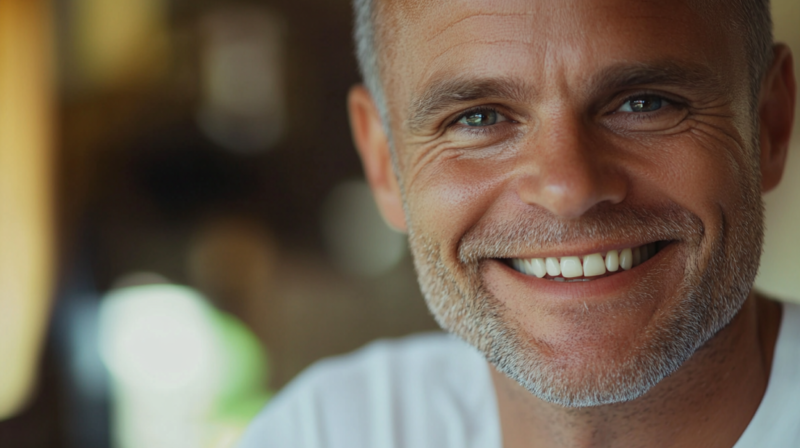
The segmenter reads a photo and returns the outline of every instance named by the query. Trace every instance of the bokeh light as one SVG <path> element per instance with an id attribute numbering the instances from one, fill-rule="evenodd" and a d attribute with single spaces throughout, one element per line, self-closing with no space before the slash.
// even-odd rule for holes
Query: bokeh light
<path id="1" fill-rule="evenodd" d="M 284 99 L 285 95 L 283 54 L 284 48 L 284 25 L 280 16 L 263 8 L 241 6 L 236 8 L 229 7 L 208 13 L 201 23 L 201 29 L 204 40 L 202 51 L 202 95 L 198 118 L 201 129 L 212 139 L 224 147 L 237 152 L 248 153 L 270 149 L 281 136 L 284 125 Z"/>
<path id="2" fill-rule="evenodd" d="M 218 440 L 220 444 L 228 443 L 233 434 L 238 434 L 266 401 L 269 395 L 262 385 L 266 375 L 265 364 L 258 341 L 237 320 L 214 309 L 196 292 L 188 288 L 169 284 L 156 284 L 122 288 L 109 293 L 101 305 L 99 342 L 101 356 L 111 374 L 116 446 L 122 448 L 182 448 L 211 446 L 211 441 Z"/>

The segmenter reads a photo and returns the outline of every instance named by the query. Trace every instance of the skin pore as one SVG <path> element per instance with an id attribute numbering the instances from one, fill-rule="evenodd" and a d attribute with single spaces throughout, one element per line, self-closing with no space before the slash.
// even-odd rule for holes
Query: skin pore
<path id="1" fill-rule="evenodd" d="M 390 225 L 408 232 L 423 291 L 438 322 L 482 351 L 491 363 L 505 447 L 731 447 L 745 429 L 765 392 L 780 319 L 780 306 L 750 292 L 760 256 L 762 227 L 760 193 L 776 187 L 782 173 L 793 118 L 794 90 L 791 56 L 785 47 L 776 47 L 774 63 L 761 88 L 759 128 L 753 126 L 746 59 L 734 33 L 720 19 L 723 11 L 694 8 L 690 2 L 645 2 L 625 0 L 518 0 L 479 2 L 452 0 L 437 2 L 391 2 L 382 11 L 383 85 L 388 103 L 397 169 L 395 178 L 389 142 L 368 92 L 356 87 L 348 98 L 354 137 L 379 206 Z M 512 268 L 511 260 L 588 255 L 659 242 L 660 251 L 639 266 L 609 276 L 571 283 L 527 275 Z"/>

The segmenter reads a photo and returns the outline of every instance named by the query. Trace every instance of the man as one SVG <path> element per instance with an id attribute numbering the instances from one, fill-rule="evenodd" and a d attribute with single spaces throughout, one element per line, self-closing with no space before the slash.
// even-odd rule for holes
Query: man
<path id="1" fill-rule="evenodd" d="M 359 56 L 367 88 L 354 87 L 348 100 L 354 138 L 381 211 L 389 224 L 408 233 L 422 289 L 437 321 L 480 353 L 453 340 L 430 336 L 374 345 L 350 357 L 321 363 L 302 375 L 256 420 L 243 441 L 243 447 L 771 447 L 800 447 L 800 371 L 800 308 L 768 300 L 751 291 L 761 252 L 763 229 L 761 194 L 774 188 L 781 180 L 793 119 L 795 87 L 789 49 L 772 43 L 768 4 L 763 0 L 576 0 L 418 1 L 356 0 Z"/>

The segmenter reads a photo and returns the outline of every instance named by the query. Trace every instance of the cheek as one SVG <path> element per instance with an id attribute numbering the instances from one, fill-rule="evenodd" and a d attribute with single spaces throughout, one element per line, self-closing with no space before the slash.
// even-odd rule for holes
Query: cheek
<path id="1" fill-rule="evenodd" d="M 751 163 L 740 145 L 708 136 L 687 134 L 667 142 L 662 142 L 659 149 L 647 148 L 649 155 L 639 168 L 639 180 L 642 187 L 633 193 L 644 198 L 666 196 L 668 200 L 690 211 L 701 219 L 709 236 L 713 237 L 722 230 L 724 214 L 728 220 L 735 219 L 741 209 L 743 200 L 749 192 L 746 187 L 748 179 L 752 177 Z"/>
<path id="2" fill-rule="evenodd" d="M 444 163 L 422 169 L 414 178 L 407 180 L 406 188 L 411 227 L 416 232 L 425 234 L 441 244 L 455 258 L 458 243 L 461 237 L 485 215 L 491 207 L 500 191 L 505 177 L 504 171 L 501 167 L 481 161 L 473 160 L 451 160 Z"/>

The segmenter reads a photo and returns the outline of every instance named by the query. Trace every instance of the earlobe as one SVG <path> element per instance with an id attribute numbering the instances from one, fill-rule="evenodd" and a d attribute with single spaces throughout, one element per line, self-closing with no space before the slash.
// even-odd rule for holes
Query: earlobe
<path id="1" fill-rule="evenodd" d="M 762 177 L 762 192 L 767 192 L 775 188 L 779 183 L 783 174 L 794 120 L 794 113 L 796 89 L 792 56 L 788 47 L 783 44 L 777 44 L 774 49 L 774 61 L 762 85 L 759 107 L 760 119 L 760 165 Z"/>
<path id="2" fill-rule="evenodd" d="M 394 171 L 388 138 L 382 124 L 379 112 L 369 92 L 362 85 L 356 85 L 350 91 L 348 97 L 348 108 L 352 133 L 355 146 L 361 158 L 366 177 L 381 213 L 388 225 L 397 231 L 406 232 L 407 228 L 401 193 Z"/>

